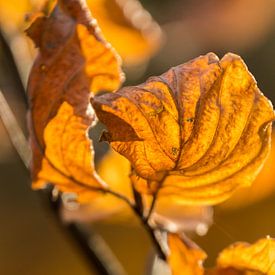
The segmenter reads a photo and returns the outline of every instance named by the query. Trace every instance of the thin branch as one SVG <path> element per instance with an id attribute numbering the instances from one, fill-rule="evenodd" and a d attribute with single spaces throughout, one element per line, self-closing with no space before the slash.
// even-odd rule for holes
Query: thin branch
<path id="1" fill-rule="evenodd" d="M 60 217 L 60 208 L 62 203 L 60 197 L 57 197 L 57 199 L 53 200 L 52 195 L 52 189 L 48 188 L 43 192 L 39 192 L 42 203 L 43 202 L 43 206 L 49 208 L 50 206 L 50 209 L 54 215 L 56 223 L 62 228 L 66 229 L 63 233 L 69 235 L 75 244 L 81 251 L 87 260 L 92 270 L 96 270 L 100 275 L 127 275 L 122 266 L 104 240 L 99 234 L 94 231 L 90 230 L 85 230 L 85 227 L 77 223 L 64 223 Z"/>
<path id="2" fill-rule="evenodd" d="M 148 222 L 149 221 L 154 209 L 155 205 L 157 201 L 158 194 L 162 186 L 164 181 L 165 181 L 167 174 L 165 174 L 161 181 L 159 183 L 158 188 L 153 197 L 153 199 L 151 203 L 151 205 L 149 209 L 148 213 L 146 217 L 146 222 Z"/>
<path id="3" fill-rule="evenodd" d="M 0 116 L 11 141 L 13 145 L 20 157 L 26 167 L 28 167 L 30 162 L 31 155 L 30 148 L 29 148 L 27 140 L 22 131 L 16 120 L 14 115 L 5 98 L 0 88 Z"/>
<path id="4" fill-rule="evenodd" d="M 9 44 L 7 41 L 9 41 L 4 35 L 2 30 L 0 28 L 0 45 L 3 51 L 4 55 L 3 55 L 5 60 L 7 60 L 9 68 L 11 69 L 13 76 L 13 81 L 12 85 L 16 88 L 14 91 L 16 95 L 20 100 L 22 102 L 25 104 L 26 110 L 28 107 L 28 101 L 26 93 L 24 87 L 24 85 L 18 70 L 13 53 Z"/>
<path id="5" fill-rule="evenodd" d="M 141 222 L 144 228 L 147 232 L 153 244 L 160 259 L 165 260 L 166 260 L 166 255 L 160 243 L 160 241 L 157 237 L 155 233 L 155 230 L 149 225 L 147 217 L 149 216 L 145 217 L 144 214 L 144 207 L 143 203 L 142 198 L 139 192 L 137 192 L 133 184 L 132 185 L 132 189 L 135 201 L 135 204 L 133 208 L 132 206 L 132 209 Z"/>

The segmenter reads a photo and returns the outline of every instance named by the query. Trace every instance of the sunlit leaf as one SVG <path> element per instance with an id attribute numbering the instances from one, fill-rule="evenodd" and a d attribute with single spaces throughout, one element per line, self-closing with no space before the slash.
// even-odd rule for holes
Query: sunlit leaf
<path id="1" fill-rule="evenodd" d="M 168 245 L 170 252 L 168 256 L 168 262 L 172 271 L 172 275 L 179 275 L 183 274 L 188 275 L 204 275 L 204 270 L 202 264 L 206 257 L 207 257 L 204 251 L 199 248 L 192 242 L 188 240 L 189 241 L 188 245 L 178 234 L 168 234 Z"/>
<path id="2" fill-rule="evenodd" d="M 124 88 L 113 94 L 107 94 L 96 98 L 93 102 L 98 118 L 107 126 L 108 132 L 103 133 L 102 140 L 107 140 L 114 149 L 130 160 L 136 174 L 140 179 L 140 192 L 154 193 L 157 185 L 162 186 L 158 196 L 172 196 L 186 204 L 216 204 L 229 198 L 239 187 L 250 186 L 262 167 L 270 149 L 271 133 L 271 122 L 274 118 L 273 108 L 270 102 L 259 90 L 253 77 L 240 57 L 233 54 L 227 54 L 220 61 L 215 54 L 211 53 L 173 68 L 159 77 L 152 77 L 146 82 L 138 86 Z M 147 186 L 144 191 L 145 181 Z"/>
<path id="3" fill-rule="evenodd" d="M 33 66 L 29 79 L 28 92 L 30 107 L 29 121 L 31 142 L 33 153 L 32 175 L 34 188 L 40 188 L 49 182 L 57 185 L 60 190 L 82 194 L 80 200 L 86 200 L 86 193 L 90 191 L 91 187 L 101 189 L 105 187 L 104 182 L 95 173 L 93 161 L 93 148 L 87 132 L 89 128 L 95 121 L 95 116 L 89 101 L 94 92 L 101 90 L 114 90 L 120 85 L 122 78 L 118 56 L 107 42 L 102 39 L 100 32 L 83 1 L 59 1 L 57 6 L 53 10 L 49 17 L 38 17 L 30 27 L 27 32 L 39 49 L 39 54 Z"/>
<path id="4" fill-rule="evenodd" d="M 263 274 L 271 275 L 275 274 L 275 243 L 274 239 L 268 237 L 260 240 L 255 243 L 251 245 L 247 243 L 240 242 L 232 245 L 222 251 L 219 256 L 217 260 L 217 266 L 220 271 L 218 274 L 223 274 L 222 269 L 233 268 L 244 272 L 244 274 L 256 274 L 256 272 Z M 234 274 L 238 274 L 237 272 Z"/>

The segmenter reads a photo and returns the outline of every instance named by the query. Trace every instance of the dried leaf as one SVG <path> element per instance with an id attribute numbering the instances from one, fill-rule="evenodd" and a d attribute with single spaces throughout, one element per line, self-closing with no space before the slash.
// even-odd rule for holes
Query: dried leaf
<path id="1" fill-rule="evenodd" d="M 168 262 L 170 266 L 173 275 L 179 275 L 183 274 L 188 275 L 200 275 L 204 274 L 204 270 L 202 264 L 206 257 L 207 257 L 204 251 L 199 248 L 193 243 L 189 239 L 188 242 L 181 237 L 177 234 L 168 234 L 168 244 L 170 252 L 168 256 Z"/>
<path id="2" fill-rule="evenodd" d="M 32 175 L 34 188 L 40 188 L 48 182 L 55 184 L 62 191 L 75 192 L 82 195 L 81 200 L 86 200 L 86 193 L 95 188 L 103 189 L 105 184 L 94 171 L 92 142 L 88 137 L 88 129 L 95 121 L 95 116 L 89 101 L 93 93 L 102 90 L 114 90 L 119 86 L 122 79 L 120 68 L 119 58 L 109 44 L 102 39 L 100 32 L 83 1 L 72 0 L 66 1 L 60 0 L 49 16 L 38 17 L 27 31 L 28 34 L 39 48 L 39 54 L 33 66 L 29 79 L 28 92 L 30 107 L 29 119 L 31 142 L 33 153 Z"/>
<path id="3" fill-rule="evenodd" d="M 108 94 L 95 98 L 93 103 L 98 117 L 108 127 L 108 133 L 103 134 L 103 139 L 109 141 L 113 148 L 130 160 L 136 174 L 140 178 L 140 192 L 155 193 L 156 181 L 161 188 L 158 196 L 170 196 L 180 200 L 186 204 L 215 204 L 225 200 L 231 196 L 235 190 L 241 187 L 250 185 L 258 174 L 269 152 L 271 136 L 271 122 L 274 118 L 274 112 L 271 104 L 259 90 L 253 77 L 240 57 L 233 54 L 227 54 L 220 60 L 212 52 L 184 64 L 173 68 L 159 77 L 153 77 L 143 84 L 133 87 L 124 88 L 113 94 Z"/>
<path id="4" fill-rule="evenodd" d="M 257 242 L 251 245 L 247 243 L 240 242 L 232 245 L 222 251 L 218 257 L 217 261 L 217 265 L 219 272 L 218 274 L 224 274 L 222 270 L 229 268 L 233 268 L 244 272 L 244 274 L 252 274 L 256 272 L 263 274 L 271 275 L 275 274 L 275 240 L 267 236 L 266 238 L 258 240 Z"/>

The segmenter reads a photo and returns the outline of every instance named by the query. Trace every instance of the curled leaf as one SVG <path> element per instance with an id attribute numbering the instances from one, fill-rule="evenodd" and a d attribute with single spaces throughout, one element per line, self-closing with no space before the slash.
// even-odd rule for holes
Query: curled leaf
<path id="1" fill-rule="evenodd" d="M 30 131 L 30 139 L 33 152 L 32 175 L 34 188 L 40 188 L 49 182 L 57 185 L 60 190 L 82 194 L 82 199 L 85 200 L 85 192 L 90 191 L 94 188 L 102 189 L 106 187 L 104 183 L 95 172 L 93 160 L 93 148 L 87 132 L 90 126 L 95 123 L 95 116 L 90 101 L 93 92 L 101 90 L 114 90 L 120 85 L 122 78 L 119 59 L 117 55 L 108 43 L 104 41 L 97 26 L 92 18 L 84 1 L 78 0 L 64 1 L 60 0 L 49 16 L 38 17 L 31 25 L 27 32 L 39 49 L 39 54 L 33 66 L 29 79 L 28 92 L 30 107 L 29 121 Z"/>
<path id="2" fill-rule="evenodd" d="M 271 275 L 275 274 L 275 240 L 267 236 L 266 238 L 258 240 L 257 242 L 251 245 L 247 243 L 240 242 L 232 245 L 222 251 L 218 257 L 217 262 L 217 266 L 220 271 L 218 274 L 223 274 L 222 269 L 233 268 L 242 271 L 246 274 L 252 274 L 248 272 L 259 272 L 263 274 Z M 238 274 L 237 272 L 232 274 Z"/>
<path id="3" fill-rule="evenodd" d="M 161 187 L 159 196 L 172 196 L 186 204 L 215 204 L 228 199 L 238 187 L 249 186 L 258 174 L 269 152 L 271 137 L 271 123 L 274 118 L 273 108 L 269 100 L 260 92 L 253 77 L 240 57 L 233 54 L 227 54 L 220 61 L 214 53 L 210 53 L 173 68 L 159 77 L 151 77 L 145 83 L 138 86 L 124 88 L 113 94 L 107 94 L 94 99 L 93 104 L 98 117 L 107 126 L 108 132 L 103 135 L 103 139 L 107 140 L 115 150 L 130 160 L 136 175 L 135 183 L 141 193 L 154 193 Z"/>

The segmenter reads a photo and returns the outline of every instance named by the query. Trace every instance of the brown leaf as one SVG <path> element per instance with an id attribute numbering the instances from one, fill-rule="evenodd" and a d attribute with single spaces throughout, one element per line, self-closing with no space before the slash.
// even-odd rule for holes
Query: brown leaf
<path id="1" fill-rule="evenodd" d="M 33 151 L 32 175 L 34 188 L 39 188 L 50 182 L 57 185 L 60 190 L 79 193 L 83 193 L 82 199 L 86 198 L 83 191 L 89 191 L 89 187 L 102 188 L 106 186 L 94 171 L 92 142 L 88 137 L 88 129 L 95 121 L 95 116 L 89 101 L 93 93 L 102 90 L 114 90 L 120 85 L 122 78 L 119 59 L 117 55 L 108 43 L 104 41 L 97 26 L 84 2 L 79 0 L 60 0 L 49 16 L 39 17 L 27 31 L 28 34 L 39 48 L 39 54 L 33 66 L 29 79 L 28 92 L 30 107 L 29 119 L 31 144 Z"/>
<path id="2" fill-rule="evenodd" d="M 259 90 L 253 77 L 240 57 L 233 54 L 227 54 L 220 60 L 212 52 L 184 64 L 173 68 L 159 77 L 149 78 L 147 82 L 138 86 L 124 88 L 113 94 L 107 94 L 96 98 L 93 103 L 99 119 L 107 125 L 108 133 L 104 136 L 111 144 L 114 149 L 129 159 L 137 175 L 141 178 L 140 192 L 154 193 L 156 182 L 161 185 L 160 196 L 170 196 L 180 200 L 186 204 L 213 204 L 218 203 L 230 197 L 237 188 L 250 185 L 262 167 L 270 148 L 271 122 L 274 118 L 273 108 L 270 102 Z M 144 191 L 144 180 L 147 181 L 148 188 Z"/>
<path id="3" fill-rule="evenodd" d="M 200 275 L 204 274 L 204 270 L 202 264 L 206 257 L 207 257 L 204 251 L 199 248 L 192 242 L 188 239 L 188 243 L 182 238 L 177 234 L 168 234 L 168 244 L 170 252 L 168 258 L 168 262 L 172 271 L 172 275 L 179 275 L 183 274 L 188 275 Z"/>

